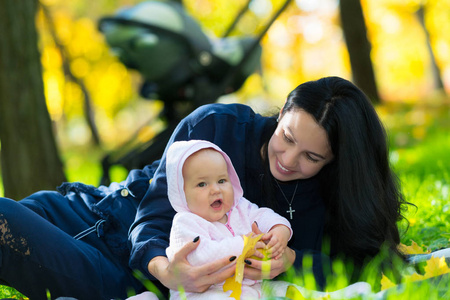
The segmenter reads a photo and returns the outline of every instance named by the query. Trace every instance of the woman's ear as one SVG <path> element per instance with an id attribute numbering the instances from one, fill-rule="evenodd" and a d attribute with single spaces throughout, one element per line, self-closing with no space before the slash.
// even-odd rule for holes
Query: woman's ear
<path id="1" fill-rule="evenodd" d="M 278 123 L 282 116 L 284 107 L 284 105 L 280 110 L 277 120 L 277 124 Z"/>

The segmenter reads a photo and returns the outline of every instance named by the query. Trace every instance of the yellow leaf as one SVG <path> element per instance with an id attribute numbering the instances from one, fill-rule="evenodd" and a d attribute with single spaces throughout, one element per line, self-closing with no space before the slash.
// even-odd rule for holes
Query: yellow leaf
<path id="1" fill-rule="evenodd" d="M 269 249 L 262 248 L 257 250 L 263 254 L 263 258 L 258 257 L 254 255 L 253 255 L 249 258 L 257 260 L 262 261 L 262 270 L 261 268 L 263 278 L 268 278 L 270 277 L 271 265 L 270 253 Z"/>
<path id="2" fill-rule="evenodd" d="M 236 268 L 234 276 L 227 279 L 223 286 L 223 291 L 226 292 L 230 290 L 232 291 L 230 296 L 237 300 L 239 300 L 242 293 L 242 283 L 245 264 L 244 260 L 250 257 L 254 254 L 255 250 L 256 243 L 259 241 L 263 234 L 255 236 L 243 236 L 244 241 L 244 245 L 242 253 L 236 260 Z"/>
<path id="3" fill-rule="evenodd" d="M 444 257 L 440 258 L 436 257 L 432 257 L 426 262 L 426 266 L 424 268 L 425 272 L 424 276 L 417 273 L 413 273 L 412 275 L 406 276 L 405 280 L 413 282 L 422 280 L 441 275 L 445 274 L 450 272 L 450 269 L 447 264 Z"/>
<path id="4" fill-rule="evenodd" d="M 305 299 L 301 293 L 298 290 L 295 286 L 290 285 L 287 287 L 286 296 L 288 298 L 294 300 L 303 300 Z"/>
<path id="5" fill-rule="evenodd" d="M 388 277 L 383 274 L 382 276 L 381 283 L 381 290 L 385 290 L 395 286 L 395 285 Z"/>
<path id="6" fill-rule="evenodd" d="M 408 276 L 407 275 L 407 279 L 410 279 L 408 280 L 412 282 L 416 281 L 419 281 L 425 279 L 424 276 L 417 273 L 413 273 L 412 275 Z"/>
<path id="7" fill-rule="evenodd" d="M 242 284 L 235 281 L 235 275 L 225 280 L 225 282 L 223 286 L 223 291 L 226 292 L 230 290 L 232 291 L 231 295 L 229 296 L 237 300 L 241 300 L 240 299 L 242 292 Z"/>
<path id="8" fill-rule="evenodd" d="M 261 235 L 253 236 L 243 236 L 244 242 L 244 247 L 241 255 L 237 258 L 235 276 L 235 280 L 240 283 L 242 283 L 245 264 L 244 260 L 250 257 L 254 254 L 255 250 L 256 243 L 259 241 L 263 234 L 259 234 Z"/>
<path id="9" fill-rule="evenodd" d="M 427 263 L 424 269 L 425 271 L 424 278 L 429 278 L 437 276 L 448 273 L 450 272 L 450 269 L 447 264 L 444 257 L 440 257 L 442 258 L 432 256 L 427 262 Z"/>
<path id="10" fill-rule="evenodd" d="M 255 248 L 256 244 L 261 238 L 263 234 L 259 234 L 261 235 L 251 236 L 243 236 L 244 240 L 244 247 L 241 256 L 245 257 L 243 258 L 248 258 L 252 256 L 255 252 Z"/>
<path id="11" fill-rule="evenodd" d="M 399 251 L 403 253 L 404 254 L 426 254 L 431 252 L 429 251 L 424 251 L 422 247 L 415 242 L 413 240 L 411 246 L 407 246 L 401 243 L 400 243 L 398 247 Z"/>
<path id="12" fill-rule="evenodd" d="M 250 258 L 252 259 L 266 261 L 270 260 L 270 253 L 269 249 L 262 248 L 257 250 L 260 251 L 263 255 L 265 257 L 261 258 L 257 257 L 258 256 L 252 255 Z"/>

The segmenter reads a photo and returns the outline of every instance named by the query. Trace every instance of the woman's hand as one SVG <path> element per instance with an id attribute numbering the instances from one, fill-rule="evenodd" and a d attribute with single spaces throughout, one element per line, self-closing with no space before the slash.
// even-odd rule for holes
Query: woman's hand
<path id="1" fill-rule="evenodd" d="M 287 247 L 286 248 L 283 254 L 280 258 L 275 260 L 273 259 L 266 261 L 262 261 L 250 258 L 246 259 L 247 263 L 246 267 L 244 271 L 244 277 L 254 280 L 267 279 L 271 279 L 275 277 L 284 272 L 292 266 L 295 260 L 296 255 L 295 251 Z M 252 229 L 255 234 L 263 233 L 258 228 L 256 223 L 252 224 Z M 266 269 L 270 266 L 270 271 L 266 273 Z M 264 268 L 264 272 L 262 271 Z"/>
<path id="2" fill-rule="evenodd" d="M 187 260 L 187 255 L 198 247 L 200 242 L 198 239 L 193 242 L 187 244 L 177 252 L 171 262 L 168 261 L 167 257 L 161 256 L 156 257 L 151 260 L 148 265 L 148 271 L 165 286 L 170 289 L 176 290 L 180 285 L 188 292 L 203 292 L 208 289 L 211 285 L 222 282 L 233 275 L 235 271 L 235 265 L 234 261 L 236 257 L 226 258 L 226 257 L 201 266 L 191 266 Z M 228 269 L 224 267 L 229 266 Z"/>
<path id="3" fill-rule="evenodd" d="M 296 252 L 288 247 L 287 247 L 284 252 L 280 259 L 271 259 L 266 261 L 262 261 L 254 259 L 247 258 L 246 267 L 244 270 L 244 277 L 253 280 L 268 279 L 272 279 L 285 271 L 290 268 L 295 260 Z M 263 268 L 265 270 L 269 268 L 271 270 L 267 272 L 263 272 Z"/>

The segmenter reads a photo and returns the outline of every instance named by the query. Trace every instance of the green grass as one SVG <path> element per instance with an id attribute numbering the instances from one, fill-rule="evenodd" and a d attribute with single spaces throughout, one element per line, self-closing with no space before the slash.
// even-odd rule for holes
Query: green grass
<path id="1" fill-rule="evenodd" d="M 388 104 L 377 108 L 389 132 L 391 147 L 391 162 L 402 184 L 402 189 L 406 200 L 416 205 L 417 209 L 412 207 L 404 212 L 409 221 L 408 231 L 405 223 L 399 224 L 402 230 L 401 242 L 409 246 L 412 240 L 428 249 L 435 250 L 445 247 L 450 247 L 450 119 L 449 105 L 442 101 L 438 103 L 410 105 Z M 96 185 L 99 181 L 100 175 L 100 169 L 97 161 L 101 154 L 94 151 L 94 155 L 87 155 L 89 150 L 67 153 L 64 158 L 66 162 L 69 181 L 80 181 Z M 391 290 L 392 295 L 387 299 L 437 299 L 450 298 L 447 291 L 450 284 L 448 277 L 443 277 L 440 282 L 429 280 L 411 283 L 402 283 L 397 289 Z M 335 290 L 346 286 L 349 282 L 347 274 L 351 266 L 346 266 L 338 262 L 334 267 L 334 272 L 339 275 L 330 279 L 328 290 Z M 380 273 L 375 260 L 372 267 L 367 269 L 363 279 L 371 284 L 374 292 L 378 292 L 380 287 Z M 288 274 L 294 282 L 314 289 L 312 274 L 302 276 Z M 0 297 L 20 298 L 20 294 L 9 288 L 0 285 Z M 115 170 L 117 180 L 121 180 L 124 175 L 123 170 Z M 391 278 L 389 273 L 385 274 Z"/>
<path id="2" fill-rule="evenodd" d="M 426 110 L 419 108 L 422 121 L 414 126 L 406 124 L 408 120 L 401 116 L 414 114 L 414 107 L 398 112 L 396 117 L 391 115 L 391 120 L 396 119 L 396 126 L 390 126 L 390 133 L 393 137 L 391 148 L 391 162 L 401 181 L 403 192 L 406 200 L 416 205 L 417 209 L 411 208 L 405 214 L 410 222 L 408 230 L 402 237 L 403 243 L 410 244 L 412 239 L 421 245 L 425 245 L 431 251 L 444 247 L 449 247 L 450 229 L 450 126 L 450 111 L 448 105 L 443 105 L 437 108 Z M 395 137 L 400 135 L 404 137 L 406 132 L 409 139 L 404 145 L 395 144 Z"/>
<path id="3" fill-rule="evenodd" d="M 23 299 L 27 299 L 29 298 L 24 298 L 22 294 L 21 294 L 15 290 L 9 287 L 0 285 L 0 298 L 4 298 Z"/>

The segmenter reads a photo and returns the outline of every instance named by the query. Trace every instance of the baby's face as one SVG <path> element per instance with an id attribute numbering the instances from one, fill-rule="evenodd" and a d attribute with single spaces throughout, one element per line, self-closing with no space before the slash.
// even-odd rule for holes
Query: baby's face
<path id="1" fill-rule="evenodd" d="M 186 197 L 188 207 L 190 211 L 211 222 L 218 221 L 226 224 L 227 218 L 226 213 L 232 208 L 234 201 L 234 190 L 228 174 L 227 165 L 222 155 L 218 152 L 212 149 L 204 149 L 195 153 L 185 160 L 182 171 L 184 182 L 184 190 Z"/>

